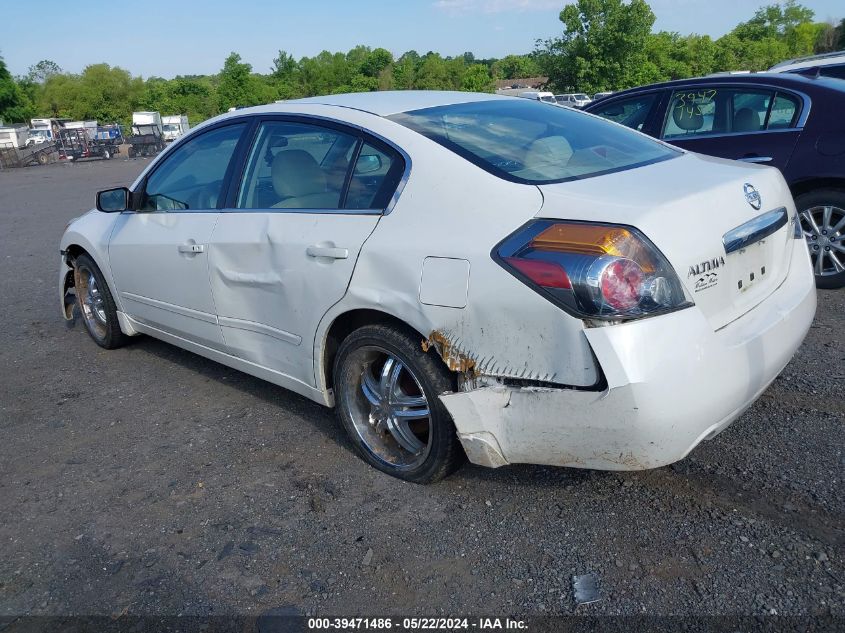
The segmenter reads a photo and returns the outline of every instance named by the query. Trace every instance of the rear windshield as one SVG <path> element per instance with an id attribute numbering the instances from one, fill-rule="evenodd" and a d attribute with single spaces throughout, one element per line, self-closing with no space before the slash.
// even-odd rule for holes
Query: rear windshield
<path id="1" fill-rule="evenodd" d="M 494 100 L 434 107 L 392 115 L 391 119 L 426 136 L 493 174 L 510 181 L 531 184 L 544 184 L 579 179 L 641 166 L 678 156 L 680 152 L 623 127 L 571 109 L 554 107 L 524 99 Z"/>

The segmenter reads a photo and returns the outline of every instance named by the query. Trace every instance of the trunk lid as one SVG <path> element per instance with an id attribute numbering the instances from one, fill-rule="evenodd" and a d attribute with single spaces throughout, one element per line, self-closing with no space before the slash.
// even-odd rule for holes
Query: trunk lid
<path id="1" fill-rule="evenodd" d="M 791 194 L 779 170 L 689 153 L 677 158 L 643 167 L 578 181 L 540 186 L 545 202 L 536 217 L 594 221 L 630 225 L 642 231 L 669 260 L 690 297 L 706 317 L 714 330 L 723 327 L 755 307 L 779 287 L 787 275 L 792 250 L 794 206 Z"/>

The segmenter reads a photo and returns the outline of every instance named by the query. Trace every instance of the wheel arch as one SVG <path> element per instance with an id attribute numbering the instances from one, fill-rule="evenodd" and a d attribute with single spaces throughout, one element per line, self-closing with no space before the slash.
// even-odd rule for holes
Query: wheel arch
<path id="1" fill-rule="evenodd" d="M 835 189 L 845 191 L 845 178 L 831 177 L 819 177 L 817 178 L 810 178 L 790 184 L 790 189 L 794 198 L 813 191 L 821 189 Z"/>
<path id="2" fill-rule="evenodd" d="M 318 388 L 327 391 L 333 388 L 333 365 L 340 344 L 347 336 L 357 329 L 366 325 L 381 324 L 388 324 L 406 332 L 411 338 L 418 337 L 421 345 L 427 338 L 418 327 L 413 326 L 406 321 L 388 312 L 370 308 L 353 308 L 344 311 L 334 317 L 324 335 L 316 341 L 320 345 L 317 367 L 318 375 L 316 376 Z M 443 362 L 439 355 L 432 349 L 428 353 L 436 357 L 439 362 Z"/>
<path id="3" fill-rule="evenodd" d="M 73 263 L 77 257 L 84 254 L 91 258 L 100 270 L 111 294 L 116 307 L 119 311 L 123 310 L 120 298 L 116 291 L 114 280 L 111 275 L 111 270 L 107 261 L 103 261 L 104 258 L 99 256 L 98 249 L 94 248 L 83 239 L 78 239 L 82 236 L 66 236 L 67 239 L 63 239 L 62 256 L 64 263 L 69 269 L 64 276 L 65 284 L 63 295 L 66 293 L 68 288 L 74 286 L 73 282 L 67 285 L 68 274 L 72 278 L 74 268 Z"/>

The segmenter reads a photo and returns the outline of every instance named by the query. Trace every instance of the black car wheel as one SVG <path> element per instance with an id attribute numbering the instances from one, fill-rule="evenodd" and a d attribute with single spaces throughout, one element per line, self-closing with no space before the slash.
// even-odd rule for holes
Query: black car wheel
<path id="1" fill-rule="evenodd" d="M 817 287 L 823 289 L 836 289 L 845 287 L 845 191 L 828 189 L 814 191 L 798 196 L 795 201 L 813 264 Z"/>
<path id="2" fill-rule="evenodd" d="M 334 387 L 337 414 L 359 454 L 372 466 L 395 477 L 417 483 L 429 483 L 438 481 L 458 468 L 465 458 L 452 421 L 438 395 L 455 390 L 454 377 L 433 354 L 423 352 L 418 339 L 395 327 L 387 325 L 369 325 L 356 330 L 341 343 L 334 363 Z"/>

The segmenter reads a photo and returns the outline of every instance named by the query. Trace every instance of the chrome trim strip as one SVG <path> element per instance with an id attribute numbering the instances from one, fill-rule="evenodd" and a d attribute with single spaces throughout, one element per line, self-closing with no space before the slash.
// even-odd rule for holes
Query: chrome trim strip
<path id="1" fill-rule="evenodd" d="M 723 241 L 726 254 L 729 254 L 761 240 L 777 231 L 788 223 L 788 215 L 785 206 L 758 216 L 724 234 Z"/>
<path id="2" fill-rule="evenodd" d="M 300 336 L 260 323 L 245 320 L 227 317 L 218 317 L 219 325 L 226 328 L 242 330 L 264 335 L 298 346 L 302 340 Z"/>
<path id="3" fill-rule="evenodd" d="M 183 307 L 127 292 L 122 292 L 120 297 L 133 301 L 186 317 L 193 318 L 205 322 L 213 324 L 218 324 L 218 320 L 216 316 L 211 314 Z"/>

